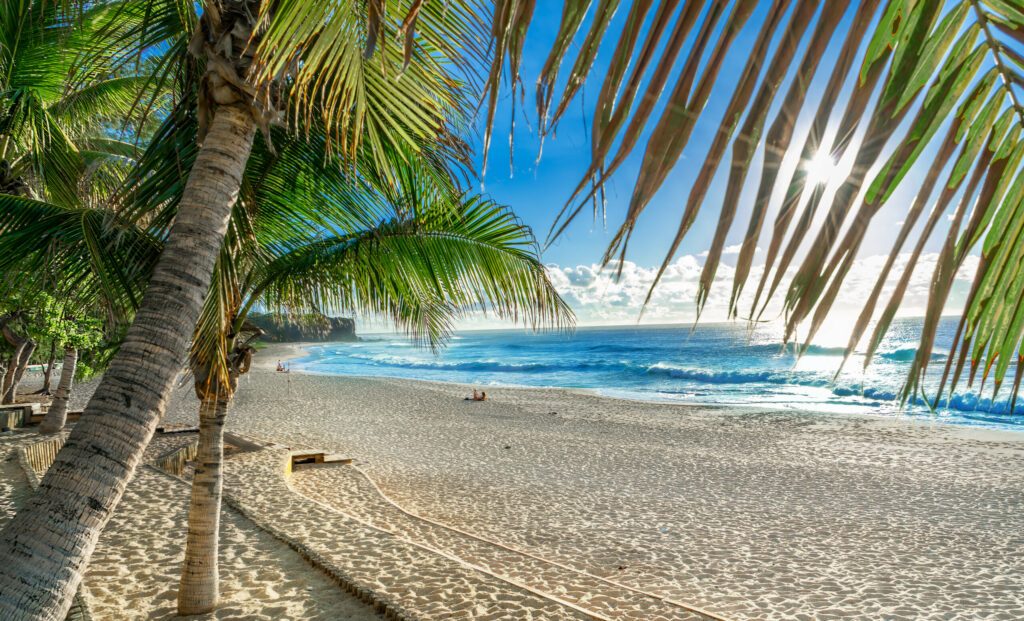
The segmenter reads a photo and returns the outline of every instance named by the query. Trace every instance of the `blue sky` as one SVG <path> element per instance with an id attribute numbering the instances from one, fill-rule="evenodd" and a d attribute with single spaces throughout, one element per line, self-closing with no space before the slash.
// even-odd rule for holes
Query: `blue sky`
<path id="1" fill-rule="evenodd" d="M 608 186 L 608 228 L 585 213 L 544 253 L 544 261 L 567 278 L 555 277 L 580 316 L 581 323 L 632 323 L 639 317 L 640 305 L 654 267 L 659 265 L 675 233 L 687 192 L 698 172 L 720 118 L 719 110 L 724 111 L 769 3 L 761 2 L 730 52 L 704 114 L 675 169 L 647 209 L 630 244 L 629 258 L 633 282 L 617 283 L 597 271 L 598 263 L 628 204 L 646 138 Z M 512 108 L 509 88 L 503 89 L 484 187 L 493 198 L 508 205 L 544 239 L 555 217 L 589 164 L 589 134 L 586 129 L 594 101 L 607 67 L 609 45 L 598 58 L 588 82 L 559 125 L 557 136 L 546 139 L 540 164 L 535 163 L 540 143 L 535 130 L 534 84 L 544 62 L 560 18 L 561 2 L 539 2 L 523 57 L 525 107 L 516 104 L 514 168 L 510 177 L 508 134 Z M 720 167 L 700 216 L 676 256 L 678 281 L 656 296 L 656 312 L 644 316 L 651 322 L 689 321 L 693 317 L 692 285 L 703 259 L 701 254 L 710 244 L 728 172 L 728 165 Z M 929 158 L 926 152 L 908 179 L 878 215 L 860 255 L 862 260 L 851 279 L 869 289 L 874 282 L 869 271 L 878 269 L 878 256 L 888 253 L 913 194 L 915 177 L 922 175 Z M 748 176 L 737 217 L 726 245 L 740 243 L 759 178 L 762 155 L 758 153 Z M 849 11 L 811 85 L 808 101 L 815 102 L 823 89 L 853 14 Z M 903 314 L 919 314 L 924 305 L 930 268 L 927 255 L 914 279 L 917 286 L 908 297 Z M 800 146 L 816 108 L 813 103 L 802 111 L 793 143 Z M 840 303 L 837 316 L 854 312 L 866 293 L 851 285 L 849 303 Z M 727 296 L 734 254 L 723 256 L 722 281 L 717 289 Z M 780 89 L 769 117 L 771 123 L 789 80 Z M 480 166 L 482 118 L 474 138 Z M 836 110 L 842 110 L 853 83 L 847 83 Z M 616 32 L 626 13 L 621 8 L 609 32 Z M 569 67 L 579 47 L 573 45 L 562 68 Z M 718 310 L 713 297 L 707 318 L 715 321 Z M 941 237 L 938 233 L 926 252 L 937 252 Z M 781 197 L 771 204 L 769 218 L 773 218 Z M 801 56 L 808 37 L 804 37 L 797 59 Z M 556 90 L 560 95 L 565 73 Z"/>

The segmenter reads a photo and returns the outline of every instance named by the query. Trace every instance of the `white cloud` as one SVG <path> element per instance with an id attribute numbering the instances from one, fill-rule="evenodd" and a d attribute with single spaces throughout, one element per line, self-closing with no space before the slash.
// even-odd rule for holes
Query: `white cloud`
<path id="1" fill-rule="evenodd" d="M 723 256 L 738 255 L 742 248 L 742 243 L 723 247 L 722 254 Z M 709 256 L 710 252 L 708 249 L 696 255 L 700 258 L 705 258 Z M 761 247 L 755 247 L 755 254 L 762 251 Z"/>
<path id="2" fill-rule="evenodd" d="M 636 324 L 657 270 L 656 266 L 645 267 L 627 260 L 622 266 L 621 278 L 615 279 L 615 264 L 604 269 L 595 264 L 570 266 L 548 264 L 547 269 L 552 283 L 577 314 L 578 326 Z M 686 255 L 677 259 L 668 266 L 643 315 L 641 323 L 689 323 L 695 319 L 695 298 L 704 261 L 697 255 Z M 819 344 L 844 345 L 855 320 L 872 291 L 887 257 L 882 254 L 858 259 L 852 267 L 830 312 L 830 317 L 815 339 Z M 911 277 L 899 312 L 900 316 L 919 316 L 924 314 L 938 254 L 922 255 Z M 701 322 L 727 321 L 727 309 L 733 286 L 734 266 L 724 263 L 719 266 Z M 961 310 L 978 263 L 978 256 L 968 257 L 961 269 L 946 307 L 947 313 Z M 876 317 L 888 302 L 897 281 L 902 275 L 910 254 L 903 254 L 898 257 L 883 288 L 875 313 Z M 459 329 L 511 328 L 515 326 L 489 315 L 475 314 L 459 322 Z M 750 311 L 753 295 L 765 266 L 758 265 L 753 267 L 740 299 L 739 309 L 742 317 Z M 794 270 L 790 270 L 762 318 L 769 320 L 780 318 L 780 302 Z M 361 331 L 389 330 L 391 326 L 360 317 Z"/>
<path id="3" fill-rule="evenodd" d="M 580 325 L 636 323 L 657 271 L 655 267 L 645 267 L 627 260 L 622 266 L 621 277 L 616 278 L 616 264 L 602 269 L 596 264 L 571 266 L 548 265 L 548 270 L 553 283 L 576 312 Z M 643 323 L 691 322 L 695 316 L 695 299 L 703 263 L 699 255 L 686 255 L 677 259 L 667 267 L 643 314 Z M 886 259 L 883 254 L 856 260 L 847 277 L 831 311 L 836 321 L 848 323 L 858 315 L 874 287 Z M 900 315 L 920 315 L 924 313 L 937 254 L 926 254 L 921 257 L 911 277 L 900 311 Z M 702 318 L 708 321 L 726 320 L 735 267 L 724 263 L 719 266 Z M 977 264 L 977 257 L 970 256 L 962 269 L 947 308 L 957 310 L 961 306 Z M 749 310 L 763 269 L 763 265 L 754 267 L 741 295 L 739 307 L 742 315 Z M 887 303 L 896 281 L 903 273 L 910 255 L 901 255 L 894 265 L 877 307 L 878 312 Z M 764 317 L 778 317 L 779 303 L 790 280 L 786 277 Z"/>

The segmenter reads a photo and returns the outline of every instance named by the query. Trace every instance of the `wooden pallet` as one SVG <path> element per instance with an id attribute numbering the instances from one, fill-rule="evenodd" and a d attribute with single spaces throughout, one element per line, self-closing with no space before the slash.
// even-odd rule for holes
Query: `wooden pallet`
<path id="1" fill-rule="evenodd" d="M 352 459 L 333 454 L 322 452 L 293 452 L 291 455 L 291 464 L 294 469 L 297 466 L 310 466 L 326 464 L 332 464 L 347 465 L 352 463 Z"/>

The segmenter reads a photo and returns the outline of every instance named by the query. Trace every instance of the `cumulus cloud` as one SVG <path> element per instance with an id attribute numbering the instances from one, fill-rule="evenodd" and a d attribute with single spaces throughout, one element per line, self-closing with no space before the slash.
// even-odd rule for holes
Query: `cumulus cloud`
<path id="1" fill-rule="evenodd" d="M 602 268 L 595 264 L 570 266 L 548 265 L 551 281 L 576 312 L 581 325 L 633 323 L 637 321 L 657 272 L 657 267 L 645 267 L 627 260 L 622 265 L 621 276 L 616 278 L 617 264 Z M 703 263 L 700 255 L 684 255 L 668 265 L 643 314 L 643 323 L 668 323 L 692 321 L 695 317 L 695 299 Z M 850 321 L 857 316 L 874 287 L 879 273 L 886 261 L 885 255 L 864 257 L 855 262 L 833 307 L 833 316 Z M 938 254 L 927 254 L 922 256 L 912 274 L 900 312 L 903 316 L 923 314 L 927 303 L 930 282 Z M 734 266 L 724 263 L 719 266 L 711 292 L 702 317 L 708 321 L 725 320 L 733 287 Z M 947 308 L 957 311 L 962 304 L 977 264 L 977 257 L 972 256 L 965 261 Z M 755 266 L 740 298 L 741 314 L 749 311 L 763 266 Z M 880 306 L 885 304 L 907 264 L 910 255 L 901 255 L 896 262 L 880 299 Z M 764 317 L 779 316 L 779 300 L 785 292 L 779 290 Z M 782 287 L 788 285 L 789 279 L 784 277 Z"/>

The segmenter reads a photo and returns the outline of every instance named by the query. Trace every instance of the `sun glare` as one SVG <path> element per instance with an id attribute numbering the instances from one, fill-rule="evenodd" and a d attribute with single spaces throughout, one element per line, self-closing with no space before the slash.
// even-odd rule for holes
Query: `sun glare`
<path id="1" fill-rule="evenodd" d="M 806 164 L 806 168 L 809 180 L 812 184 L 827 184 L 838 171 L 838 164 L 832 157 L 828 151 L 823 149 L 817 152 Z"/>

